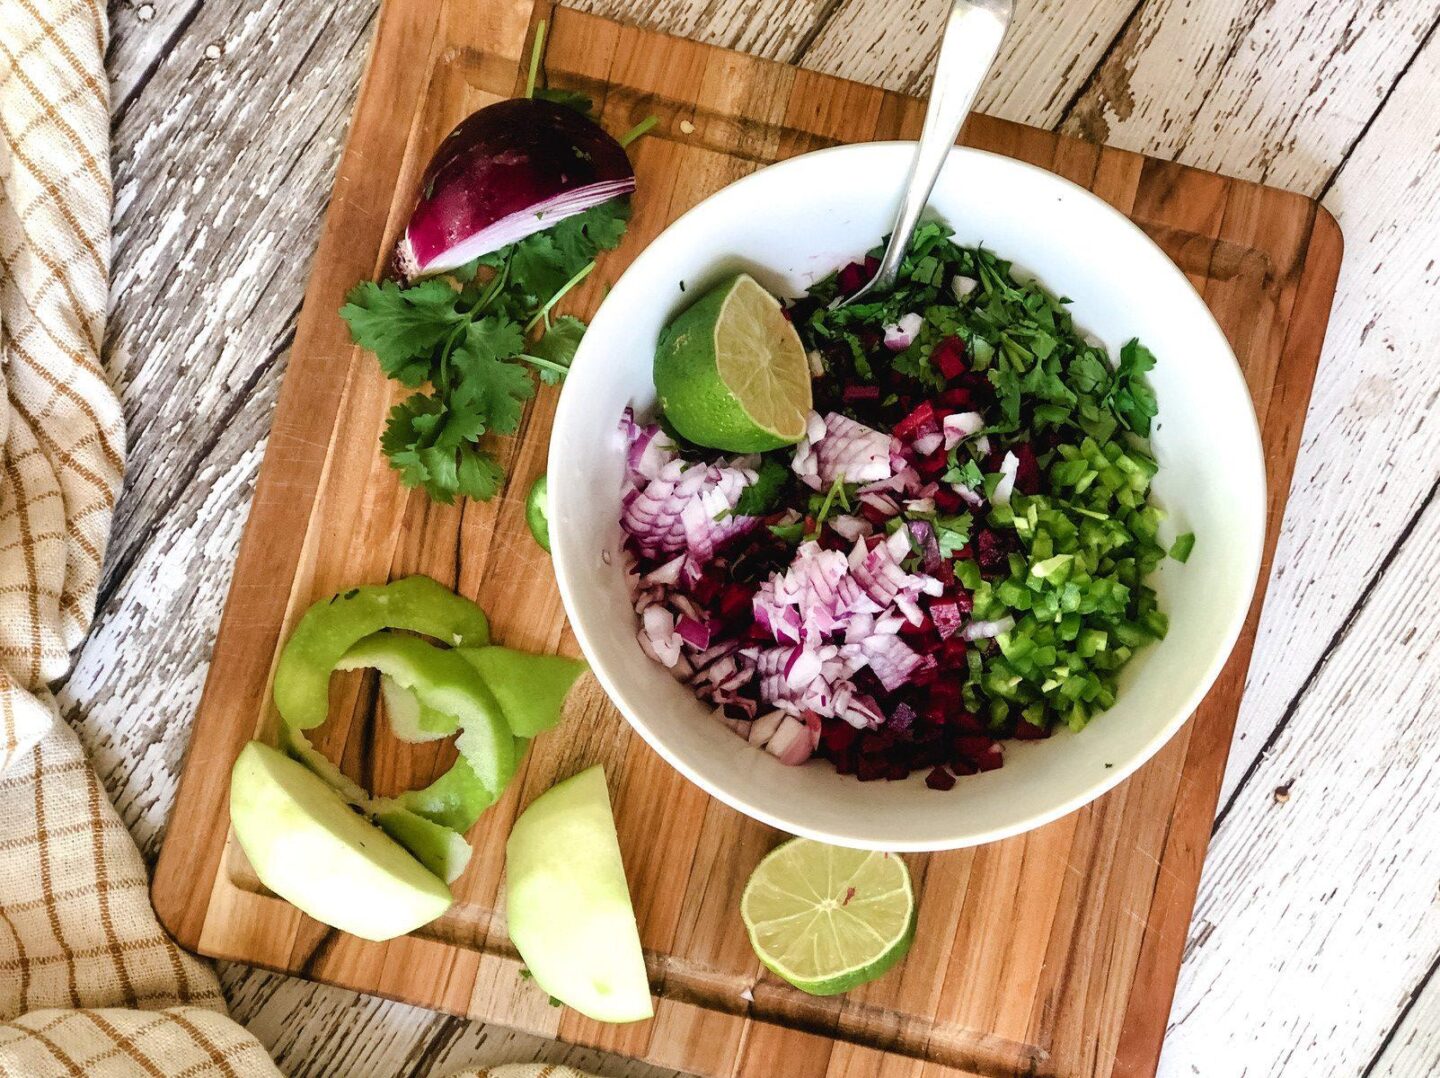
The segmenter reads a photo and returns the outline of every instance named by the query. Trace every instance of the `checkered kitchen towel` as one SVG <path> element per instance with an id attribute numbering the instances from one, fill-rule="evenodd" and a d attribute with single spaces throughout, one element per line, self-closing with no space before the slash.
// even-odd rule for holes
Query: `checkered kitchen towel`
<path id="1" fill-rule="evenodd" d="M 259 1042 L 228 1018 L 214 973 L 171 943 L 150 911 L 143 862 L 48 690 L 89 628 L 123 459 L 123 419 L 99 360 L 107 298 L 111 206 L 108 90 L 103 65 L 106 26 L 104 0 L 0 0 L 0 440 L 0 1078 L 47 1078 L 52 1075 L 258 1076 L 278 1074 Z M 527 1066 L 469 1073 L 492 1078 L 579 1078 L 567 1068 Z"/>
<path id="2" fill-rule="evenodd" d="M 108 89 L 104 71 L 104 0 L 0 0 L 0 351 L 3 398 L 0 402 L 0 1075 L 259 1075 L 277 1073 L 257 1041 L 227 1018 L 214 974 L 167 939 L 149 908 L 143 862 L 46 687 L 62 674 L 90 623 L 112 511 L 123 471 L 122 413 L 99 361 L 108 284 L 110 194 Z"/>

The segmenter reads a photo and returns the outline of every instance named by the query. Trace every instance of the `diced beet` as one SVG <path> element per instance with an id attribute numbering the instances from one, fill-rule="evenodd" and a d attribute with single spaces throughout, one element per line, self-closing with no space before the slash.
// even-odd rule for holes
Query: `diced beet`
<path id="1" fill-rule="evenodd" d="M 712 563 L 690 589 L 690 595 L 701 608 L 708 608 L 716 599 L 725 583 L 719 572 L 715 571 L 717 563 Z"/>
<path id="2" fill-rule="evenodd" d="M 1008 566 L 1008 556 L 1014 548 L 1014 541 L 1010 534 L 986 528 L 980 530 L 975 537 L 976 559 L 983 571 L 993 572 Z"/>
<path id="3" fill-rule="evenodd" d="M 857 762 L 856 774 L 860 781 L 872 781 L 885 778 L 888 770 L 888 762 L 883 755 L 877 753 L 866 756 L 862 753 Z"/>
<path id="4" fill-rule="evenodd" d="M 963 637 L 953 636 L 945 641 L 936 659 L 945 669 L 960 670 L 966 667 L 967 642 Z"/>
<path id="5" fill-rule="evenodd" d="M 859 692 L 878 700 L 886 694 L 882 684 L 872 669 L 867 667 L 859 670 L 854 674 L 852 680 Z"/>
<path id="6" fill-rule="evenodd" d="M 949 640 L 961 627 L 963 618 L 957 602 L 952 598 L 934 600 L 930 605 L 927 620 L 933 619 L 934 628 L 942 640 Z"/>
<path id="7" fill-rule="evenodd" d="M 974 410 L 975 397 L 973 391 L 965 386 L 958 386 L 947 389 L 940 394 L 939 399 L 941 403 L 954 412 Z"/>
<path id="8" fill-rule="evenodd" d="M 860 515 L 872 524 L 879 525 L 892 518 L 884 510 L 867 502 L 862 502 L 859 507 Z"/>
<path id="9" fill-rule="evenodd" d="M 754 590 L 738 583 L 731 583 L 724 586 L 719 598 L 718 610 L 722 619 L 729 620 L 735 617 L 751 607 L 754 594 Z"/>
<path id="10" fill-rule="evenodd" d="M 909 776 L 911 769 L 907 763 L 901 760 L 891 760 L 886 773 L 887 780 L 892 781 L 904 780 Z"/>
<path id="11" fill-rule="evenodd" d="M 1024 494 L 1034 495 L 1040 492 L 1041 476 L 1035 453 L 1029 442 L 1021 442 L 1012 448 L 1018 463 L 1015 482 L 1015 490 Z"/>
<path id="12" fill-rule="evenodd" d="M 990 754 L 994 740 L 986 736 L 963 734 L 954 738 L 952 742 L 953 749 L 959 755 L 977 761 L 982 757 Z"/>
<path id="13" fill-rule="evenodd" d="M 898 733 L 908 733 L 911 729 L 916 720 L 916 714 L 909 704 L 902 702 L 895 707 L 889 719 L 888 726 Z"/>
<path id="14" fill-rule="evenodd" d="M 1033 724 L 1022 718 L 1017 721 L 1013 737 L 1019 740 L 1039 740 L 1049 738 L 1051 731 L 1045 728 Z"/>
<path id="15" fill-rule="evenodd" d="M 985 727 L 977 716 L 965 711 L 960 711 L 953 714 L 952 719 L 952 727 L 964 733 L 977 734 L 985 733 Z"/>
<path id="16" fill-rule="evenodd" d="M 942 485 L 933 495 L 937 510 L 941 513 L 948 515 L 958 514 L 967 508 L 967 504 L 961 496 L 948 486 Z"/>
<path id="17" fill-rule="evenodd" d="M 973 594 L 969 592 L 961 590 L 954 593 L 954 598 L 960 610 L 963 615 L 970 615 L 973 611 Z"/>
<path id="18" fill-rule="evenodd" d="M 957 759 L 949 763 L 950 768 L 956 775 L 967 776 L 977 774 L 979 769 L 975 764 L 968 760 L 964 759 Z"/>
<path id="19" fill-rule="evenodd" d="M 894 427 L 892 432 L 894 436 L 904 442 L 910 442 L 920 435 L 938 430 L 938 423 L 932 403 L 928 400 L 922 402 Z"/>
<path id="20" fill-rule="evenodd" d="M 927 775 L 926 782 L 927 787 L 935 790 L 946 791 L 953 789 L 956 781 L 955 776 L 948 771 L 942 766 L 937 766 Z"/>
<path id="21" fill-rule="evenodd" d="M 968 371 L 965 361 L 965 344 L 959 337 L 950 336 L 941 340 L 932 351 L 931 361 L 934 366 L 947 381 L 959 378 Z"/>
<path id="22" fill-rule="evenodd" d="M 963 682 L 956 679 L 949 679 L 938 683 L 931 687 L 928 694 L 928 700 L 931 705 L 943 709 L 937 721 L 945 721 L 947 712 L 952 709 L 959 710 L 963 696 Z"/>
<path id="23" fill-rule="evenodd" d="M 852 384 L 845 387 L 842 394 L 845 401 L 849 402 L 870 401 L 878 401 L 880 397 L 880 386 L 872 384 Z"/>
<path id="24" fill-rule="evenodd" d="M 847 296 L 859 290 L 870 279 L 870 275 L 861 262 L 852 262 L 838 271 L 838 282 L 840 294 Z"/>
<path id="25" fill-rule="evenodd" d="M 922 619 L 918 625 L 912 623 L 907 620 L 900 627 L 899 634 L 906 638 L 918 638 L 927 636 L 935 631 L 936 625 L 930 613 L 922 613 Z"/>
<path id="26" fill-rule="evenodd" d="M 1004 761 L 1003 751 L 998 742 L 993 742 L 990 752 L 975 759 L 975 763 L 981 772 L 996 770 L 1003 767 Z"/>
<path id="27" fill-rule="evenodd" d="M 848 751 L 858 739 L 859 731 L 844 720 L 831 719 L 824 722 L 821 736 L 822 744 L 829 753 L 839 754 Z"/>
<path id="28" fill-rule="evenodd" d="M 942 447 L 925 456 L 915 458 L 914 467 L 923 479 L 930 480 L 937 479 L 948 467 L 948 455 Z"/>

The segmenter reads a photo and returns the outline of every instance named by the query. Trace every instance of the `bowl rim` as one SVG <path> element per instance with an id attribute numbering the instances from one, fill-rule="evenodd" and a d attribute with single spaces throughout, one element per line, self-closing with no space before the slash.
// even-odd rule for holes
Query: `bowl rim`
<path id="1" fill-rule="evenodd" d="M 697 787 L 739 812 L 786 833 L 852 848 L 897 852 L 923 852 L 967 848 L 1014 837 L 1054 822 L 1110 792 L 1156 756 L 1194 714 L 1214 686 L 1229 659 L 1253 609 L 1268 532 L 1268 482 L 1263 441 L 1251 394 L 1231 344 L 1203 297 L 1176 264 L 1143 229 L 1113 205 L 1070 179 L 1025 161 L 973 147 L 954 146 L 947 157 L 948 168 L 959 158 L 977 156 L 1042 179 L 1089 203 L 1114 227 L 1126 230 L 1159 255 L 1167 273 L 1196 299 L 1200 316 L 1219 342 L 1216 377 L 1229 378 L 1247 405 L 1236 418 L 1250 438 L 1244 448 L 1257 480 L 1251 514 L 1259 525 L 1247 539 L 1243 562 L 1236 566 L 1244 601 L 1237 601 L 1217 647 L 1192 690 L 1172 716 L 1138 750 L 1064 800 L 1008 824 L 940 840 L 892 838 L 883 841 L 807 824 L 754 805 L 708 778 L 668 744 L 604 667 L 590 658 L 597 653 L 573 592 L 572 581 L 586 569 L 571 563 L 564 542 L 553 543 L 553 563 L 562 602 L 578 644 L 610 701 L 653 750 Z M 843 144 L 805 153 L 762 167 L 711 193 L 661 230 L 631 262 L 611 290 L 612 295 L 624 279 L 654 261 L 666 237 L 691 218 L 708 212 L 717 195 L 761 182 L 775 182 L 773 177 L 814 159 L 914 150 L 914 141 L 892 140 Z M 575 405 L 573 393 L 561 392 L 551 432 L 563 430 Z M 588 333 L 577 350 L 572 370 L 597 347 Z M 557 439 L 552 435 L 547 454 L 547 469 L 555 470 Z"/>

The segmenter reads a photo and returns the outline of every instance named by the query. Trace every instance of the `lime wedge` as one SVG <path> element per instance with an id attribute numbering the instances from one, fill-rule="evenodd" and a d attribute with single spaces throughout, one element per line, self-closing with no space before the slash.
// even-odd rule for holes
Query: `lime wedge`
<path id="1" fill-rule="evenodd" d="M 759 452 L 794 443 L 803 437 L 812 402 L 810 371 L 804 347 L 777 299 L 744 273 L 721 282 L 678 316 L 661 334 L 654 366 L 655 385 L 666 416 L 680 434 L 699 445 L 739 453 Z"/>
<path id="2" fill-rule="evenodd" d="M 814 995 L 836 995 L 877 978 L 906 956 L 914 936 L 916 917 L 914 894 L 907 867 L 898 855 L 841 848 L 807 839 L 794 839 L 773 850 L 753 871 L 741 899 L 741 913 L 753 948 L 765 966 L 795 987 Z"/>

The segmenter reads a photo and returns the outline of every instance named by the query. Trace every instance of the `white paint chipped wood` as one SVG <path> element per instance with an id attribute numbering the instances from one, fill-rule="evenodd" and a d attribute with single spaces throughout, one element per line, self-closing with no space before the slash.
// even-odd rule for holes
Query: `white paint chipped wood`
<path id="1" fill-rule="evenodd" d="M 1222 806 L 1231 799 L 1211 852 L 1161 1069 L 1167 1077 L 1289 1074 L 1410 1078 L 1440 1073 L 1436 820 L 1440 573 L 1435 564 L 1437 460 L 1435 340 L 1440 339 L 1440 179 L 1436 173 L 1440 0 L 1030 0 L 981 99 L 988 111 L 1312 193 L 1324 191 L 1348 238 L 1340 297 L 1316 388 Z M 114 5 L 110 65 L 116 117 L 116 267 L 108 350 L 130 422 L 131 460 L 99 619 L 62 693 L 66 706 L 147 857 L 157 850 L 242 528 L 285 355 L 373 21 L 374 0 L 131 2 Z M 222 977 L 233 1008 L 293 1075 L 428 1075 L 476 1062 L 546 1058 L 621 1076 L 665 1072 L 535 1038 L 237 966 Z M 589 10 L 905 90 L 925 86 L 943 0 L 659 0 L 587 0 Z"/>

